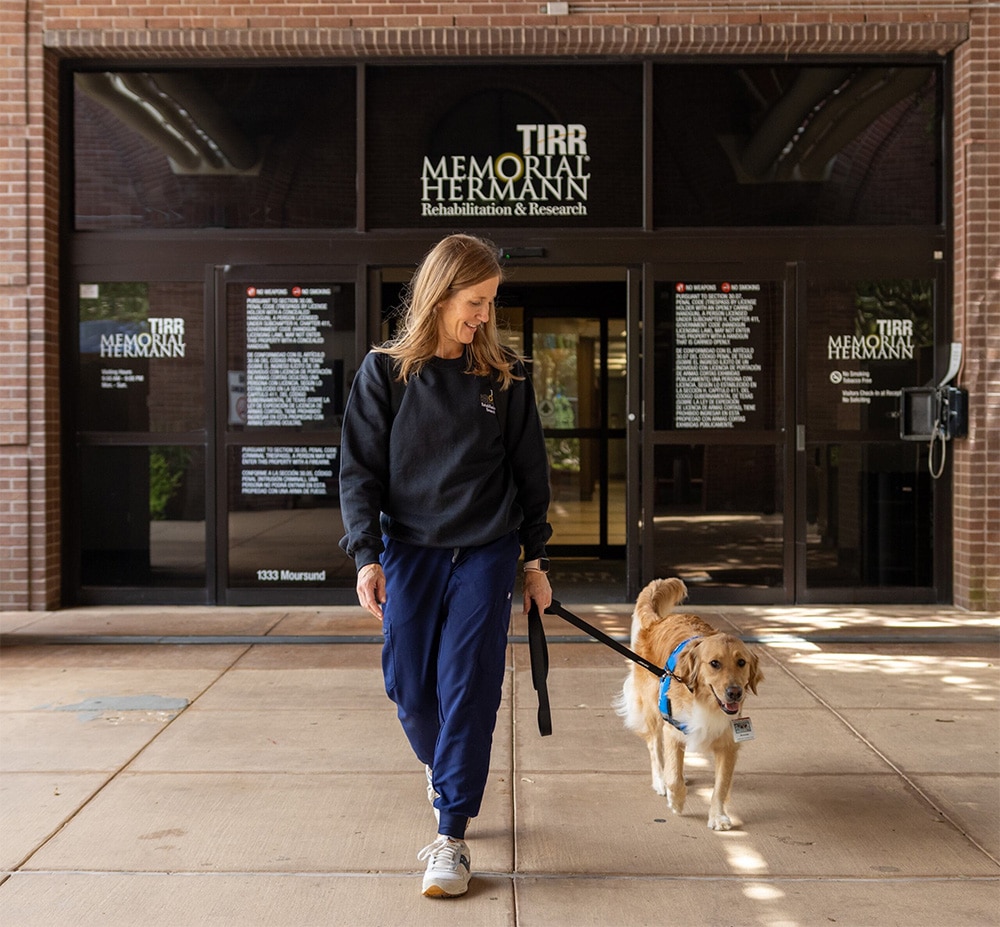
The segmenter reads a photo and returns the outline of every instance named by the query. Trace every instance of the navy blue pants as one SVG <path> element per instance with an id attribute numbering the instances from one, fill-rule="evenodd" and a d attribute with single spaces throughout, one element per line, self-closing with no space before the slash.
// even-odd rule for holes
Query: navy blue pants
<path id="1" fill-rule="evenodd" d="M 439 833 L 462 838 L 469 818 L 478 815 L 488 777 L 491 748 L 505 671 L 507 639 L 517 561 L 520 549 L 515 532 L 490 544 L 479 547 L 452 549 L 423 548 L 388 539 L 382 558 L 388 598 L 383 608 L 384 645 L 382 659 L 386 691 L 397 707 L 397 714 L 417 759 L 432 768 L 440 818 Z"/>

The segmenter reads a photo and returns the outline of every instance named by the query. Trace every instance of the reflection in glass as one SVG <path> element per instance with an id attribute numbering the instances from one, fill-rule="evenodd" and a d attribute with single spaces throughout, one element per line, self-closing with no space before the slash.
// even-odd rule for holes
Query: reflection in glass
<path id="1" fill-rule="evenodd" d="M 549 520 L 554 531 L 549 545 L 601 545 L 601 509 L 600 486 L 594 468 L 579 466 L 579 460 L 599 460 L 599 441 L 590 439 L 545 438 L 550 460 L 559 459 L 565 466 L 550 468 L 551 501 L 549 511 Z M 608 443 L 609 458 L 613 469 L 607 486 L 607 545 L 621 545 L 625 543 L 625 439 L 611 439 Z M 572 450 L 567 446 L 569 441 L 573 441 Z"/>
<path id="2" fill-rule="evenodd" d="M 655 576 L 678 576 L 691 586 L 781 587 L 783 580 L 783 539 L 782 446 L 762 446 L 668 445 L 654 448 L 654 514 Z"/>
<path id="3" fill-rule="evenodd" d="M 602 320 L 594 317 L 537 316 L 533 319 L 532 376 L 549 458 L 552 499 L 549 516 L 554 531 L 550 546 L 623 545 L 625 541 L 625 497 L 626 465 L 624 432 L 625 412 L 624 323 L 620 318 L 607 319 L 606 328 L 614 337 L 607 337 L 606 360 L 602 355 Z M 607 428 L 622 430 L 611 435 Z"/>
<path id="4" fill-rule="evenodd" d="M 653 67 L 653 143 L 657 177 L 654 186 L 654 222 L 659 227 L 708 226 L 931 225 L 940 221 L 943 139 L 940 69 L 928 66 L 871 65 L 865 66 L 742 63 L 734 66 L 664 64 Z"/>
<path id="5" fill-rule="evenodd" d="M 77 407 L 80 431 L 179 432 L 205 428 L 204 353 L 204 285 L 181 282 L 99 282 L 79 285 L 79 389 Z"/>
<path id="6" fill-rule="evenodd" d="M 595 361 L 600 355 L 600 325 L 597 319 L 566 319 L 540 318 L 535 321 L 532 352 L 533 362 L 532 374 L 539 412 L 543 427 L 549 433 L 599 426 L 601 413 L 599 369 L 595 371 Z M 554 480 L 561 475 L 582 474 L 580 478 L 588 498 L 596 475 L 594 453 L 582 455 L 580 437 L 565 435 L 548 441 L 549 460 Z"/>
<path id="7" fill-rule="evenodd" d="M 934 282 L 928 279 L 812 280 L 807 282 L 807 362 L 803 365 L 808 411 L 806 418 L 809 437 L 830 432 L 857 432 L 872 441 L 899 437 L 899 394 L 902 387 L 923 386 L 933 377 Z"/>
<path id="8" fill-rule="evenodd" d="M 87 447 L 81 449 L 80 479 L 81 519 L 81 581 L 83 586 L 111 586 L 200 587 L 206 582 L 205 457 L 201 447 L 176 446 L 140 447 Z"/>
<path id="9" fill-rule="evenodd" d="M 151 228 L 325 228 L 354 226 L 356 207 L 354 68 L 190 68 L 173 71 L 99 71 L 74 74 L 74 183 L 75 227 L 80 230 Z"/>
<path id="10" fill-rule="evenodd" d="M 338 448 L 334 446 L 299 446 L 247 446 L 230 448 L 227 462 L 229 470 L 229 585 L 233 587 L 298 588 L 353 587 L 355 580 L 354 564 L 337 545 L 344 533 L 339 505 Z"/>
<path id="11" fill-rule="evenodd" d="M 808 280 L 805 362 L 802 366 L 805 375 L 807 584 L 814 588 L 932 586 L 932 485 L 926 462 L 926 447 L 899 440 L 899 397 L 901 388 L 924 385 L 934 376 L 933 335 L 935 288 L 932 279 Z M 826 443 L 826 438 L 842 436 L 843 440 Z"/>
<path id="12" fill-rule="evenodd" d="M 927 470 L 926 448 L 904 442 L 877 444 L 807 444 L 807 546 L 806 559 L 807 583 L 812 587 L 854 587 L 929 586 L 933 585 L 932 481 Z"/>

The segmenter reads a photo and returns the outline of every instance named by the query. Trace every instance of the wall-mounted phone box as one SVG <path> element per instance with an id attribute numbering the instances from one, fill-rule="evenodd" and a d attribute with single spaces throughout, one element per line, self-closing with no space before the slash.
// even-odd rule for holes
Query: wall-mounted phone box
<path id="1" fill-rule="evenodd" d="M 912 441 L 929 441 L 937 436 L 947 439 L 966 437 L 968 432 L 968 392 L 964 388 L 949 387 L 919 387 L 902 389 L 900 396 L 900 439 Z"/>

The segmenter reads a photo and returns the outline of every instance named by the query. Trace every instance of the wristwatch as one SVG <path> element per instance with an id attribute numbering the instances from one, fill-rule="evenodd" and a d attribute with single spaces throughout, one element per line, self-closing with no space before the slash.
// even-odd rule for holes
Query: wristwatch
<path id="1" fill-rule="evenodd" d="M 548 558 L 538 558 L 534 560 L 525 562 L 523 567 L 525 571 L 535 571 L 544 573 L 548 573 L 550 563 Z"/>

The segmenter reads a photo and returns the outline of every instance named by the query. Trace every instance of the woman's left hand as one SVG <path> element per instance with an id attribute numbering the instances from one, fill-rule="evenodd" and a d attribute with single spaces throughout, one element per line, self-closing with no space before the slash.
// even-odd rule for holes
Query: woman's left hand
<path id="1" fill-rule="evenodd" d="M 536 603 L 541 614 L 551 605 L 553 597 L 547 574 L 538 570 L 524 570 L 523 575 L 524 615 L 529 612 L 532 600 Z"/>

